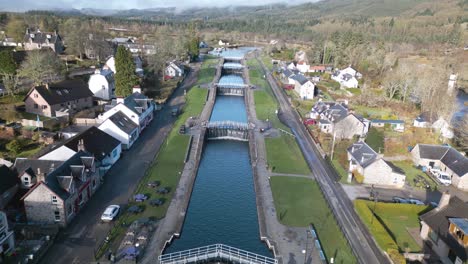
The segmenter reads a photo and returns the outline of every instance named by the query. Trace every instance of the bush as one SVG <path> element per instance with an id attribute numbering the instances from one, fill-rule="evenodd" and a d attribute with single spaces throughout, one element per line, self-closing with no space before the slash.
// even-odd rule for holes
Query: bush
<path id="1" fill-rule="evenodd" d="M 406 262 L 406 261 L 403 255 L 399 253 L 399 251 L 393 248 L 389 248 L 391 249 L 387 249 L 387 252 L 389 256 L 394 264 L 405 264 Z"/>
<path id="2" fill-rule="evenodd" d="M 17 154 L 21 152 L 23 148 L 23 144 L 19 141 L 17 140 L 13 140 L 6 144 L 6 149 L 11 152 L 15 154 Z"/>
<path id="3" fill-rule="evenodd" d="M 362 184 L 364 180 L 364 176 L 357 171 L 355 169 L 353 172 L 353 175 L 357 183 Z"/>

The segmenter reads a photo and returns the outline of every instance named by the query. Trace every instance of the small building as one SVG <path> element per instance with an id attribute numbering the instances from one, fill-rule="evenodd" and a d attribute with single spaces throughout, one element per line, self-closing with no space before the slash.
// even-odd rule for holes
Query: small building
<path id="1" fill-rule="evenodd" d="M 450 176 L 452 181 L 452 185 L 462 190 L 468 191 L 468 158 L 450 146 L 444 145 L 439 145 L 417 144 L 411 151 L 412 158 L 415 165 L 430 168 L 437 168 Z"/>
<path id="2" fill-rule="evenodd" d="M 423 112 L 419 116 L 415 118 L 413 122 L 413 126 L 419 128 L 432 128 L 439 132 L 440 133 L 442 137 L 450 139 L 454 137 L 454 133 L 449 123 L 443 117 L 439 117 L 436 113 Z"/>
<path id="3" fill-rule="evenodd" d="M 8 37 L 6 37 L 0 42 L 1 46 L 10 47 L 21 47 L 22 45 L 22 43 L 17 42 L 14 38 Z"/>
<path id="4" fill-rule="evenodd" d="M 420 216 L 421 226 L 420 236 L 423 240 L 425 245 L 435 254 L 439 261 L 434 263 L 466 263 L 468 260 L 468 203 L 464 202 L 459 198 L 455 196 L 451 197 L 449 193 L 443 193 L 438 205 L 436 208 Z"/>
<path id="5" fill-rule="evenodd" d="M 300 71 L 301 73 L 305 73 L 309 72 L 310 66 L 311 65 L 309 65 L 304 61 L 298 61 L 296 65 L 296 69 Z"/>
<path id="6" fill-rule="evenodd" d="M 115 96 L 115 86 L 114 73 L 109 69 L 97 69 L 94 74 L 90 76 L 88 83 L 89 89 L 93 93 L 95 97 L 105 100 L 112 100 Z"/>
<path id="7" fill-rule="evenodd" d="M 133 94 L 125 98 L 119 98 L 112 100 L 111 104 L 107 105 L 105 109 L 106 111 L 98 116 L 98 119 L 104 121 L 114 114 L 120 111 L 136 124 L 139 126 L 139 133 L 141 133 L 152 120 L 154 116 L 155 106 L 154 101 L 141 93 L 141 88 L 137 87 L 134 87 Z"/>
<path id="8" fill-rule="evenodd" d="M 171 61 L 173 62 L 169 62 L 165 69 L 165 77 L 170 78 L 178 77 L 182 77 L 184 74 L 184 67 L 182 64 L 175 62 L 177 61 Z"/>
<path id="9" fill-rule="evenodd" d="M 122 149 L 128 150 L 139 137 L 139 131 L 138 133 L 139 126 L 128 118 L 123 112 L 119 111 L 111 116 L 98 126 L 99 129 L 112 136 L 116 139 L 120 141 L 122 145 Z"/>
<path id="10" fill-rule="evenodd" d="M 454 138 L 454 132 L 452 129 L 450 124 L 444 118 L 440 117 L 432 124 L 432 128 L 438 132 L 443 138 L 450 139 Z"/>
<path id="11" fill-rule="evenodd" d="M 209 46 L 206 42 L 202 41 L 199 43 L 199 48 L 202 48 L 200 49 L 205 48 L 209 48 Z"/>
<path id="12" fill-rule="evenodd" d="M 326 66 L 324 65 L 311 65 L 308 72 L 317 73 L 325 73 L 326 71 Z"/>
<path id="13" fill-rule="evenodd" d="M 52 32 L 41 32 L 40 30 L 32 31 L 28 28 L 25 35 L 24 40 L 24 49 L 28 51 L 29 50 L 33 50 L 50 49 L 54 51 L 55 53 L 60 54 L 63 52 L 64 48 L 63 42 L 61 37 L 56 31 Z"/>
<path id="14" fill-rule="evenodd" d="M 93 94 L 82 80 L 66 80 L 57 83 L 38 86 L 34 87 L 29 91 L 24 100 L 25 104 L 26 112 L 49 117 L 54 117 L 65 116 L 93 106 Z"/>
<path id="15" fill-rule="evenodd" d="M 230 45 L 229 41 L 221 39 L 218 41 L 218 45 L 221 46 L 229 46 Z"/>
<path id="16" fill-rule="evenodd" d="M 9 202 L 10 202 L 17 192 L 19 187 L 19 183 L 18 178 L 16 173 L 8 167 L 4 165 L 0 165 L 0 209 L 4 209 Z"/>
<path id="17" fill-rule="evenodd" d="M 369 146 L 364 142 L 358 142 L 353 144 L 347 149 L 349 165 L 349 175 L 358 174 L 363 175 L 363 179 L 362 183 L 394 187 L 400 188 L 404 186 L 406 177 L 403 171 L 392 163 L 383 159 L 383 155 L 378 154 Z M 351 177 L 348 177 L 348 181 L 351 181 Z"/>
<path id="18" fill-rule="evenodd" d="M 403 120 L 391 120 L 373 119 L 375 120 L 371 120 L 371 127 L 385 127 L 386 125 L 390 126 L 391 129 L 398 132 L 404 132 L 405 126 L 405 124 Z"/>
<path id="19" fill-rule="evenodd" d="M 90 153 L 80 151 L 53 170 L 36 173 L 37 181 L 22 198 L 24 204 L 26 216 L 28 224 L 56 224 L 65 228 L 85 205 L 99 187 L 102 180 L 96 167 L 95 160 Z"/>
<path id="20" fill-rule="evenodd" d="M 121 144 L 119 140 L 95 127 L 90 127 L 89 129 L 77 135 L 54 147 L 48 152 L 40 157 L 41 160 L 60 160 L 65 161 L 69 159 L 77 153 L 81 151 L 85 151 L 92 154 L 96 159 L 96 167 L 100 169 L 104 173 L 112 167 L 112 165 L 116 163 L 120 157 L 121 153 Z"/>
<path id="21" fill-rule="evenodd" d="M 7 215 L 2 211 L 0 211 L 0 262 L 2 262 L 5 255 L 15 249 L 15 241 L 14 234 L 13 230 L 10 230 L 8 222 Z"/>

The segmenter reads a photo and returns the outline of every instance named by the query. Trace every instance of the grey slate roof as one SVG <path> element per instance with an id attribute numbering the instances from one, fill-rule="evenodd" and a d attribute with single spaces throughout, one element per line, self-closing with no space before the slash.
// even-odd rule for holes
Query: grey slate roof
<path id="1" fill-rule="evenodd" d="M 395 124 L 404 124 L 404 121 L 402 120 L 388 120 L 378 119 L 375 119 L 371 120 L 371 123 L 378 123 Z"/>
<path id="2" fill-rule="evenodd" d="M 49 84 L 49 88 L 43 85 L 41 86 L 37 86 L 30 90 L 26 97 L 29 97 L 31 93 L 35 90 L 46 100 L 49 105 L 54 105 L 68 102 L 83 98 L 90 97 L 94 95 L 89 89 L 87 84 L 80 80 L 66 80 L 53 84 Z"/>
<path id="3" fill-rule="evenodd" d="M 152 100 L 146 96 L 140 93 L 136 92 L 125 98 L 123 104 L 139 116 L 144 112 L 151 106 Z M 118 104 L 116 99 L 115 101 L 115 99 L 111 101 L 111 104 L 107 105 L 106 105 L 104 110 L 107 111 Z"/>
<path id="4" fill-rule="evenodd" d="M 456 196 L 450 198 L 449 204 L 439 210 L 434 209 L 420 216 L 420 219 L 426 223 L 433 231 L 437 232 L 438 236 L 442 240 L 464 261 L 468 260 L 468 248 L 462 246 L 449 232 L 449 218 L 468 218 L 468 203 L 464 202 Z"/>
<path id="5" fill-rule="evenodd" d="M 49 43 L 56 43 L 57 41 L 61 41 L 61 39 L 60 35 L 55 33 L 56 32 L 38 32 L 40 31 L 32 32 L 33 31 L 30 32 L 25 34 L 24 41 L 25 42 L 29 42 L 29 41 L 31 38 L 33 43 L 43 44 L 41 43 L 46 43 L 47 38 L 48 39 L 49 41 Z M 47 37 L 47 35 L 51 35 L 49 39 Z M 31 35 L 32 34 L 35 36 L 31 37 Z"/>
<path id="6" fill-rule="evenodd" d="M 396 173 L 404 175 L 405 173 L 402 169 L 398 167 L 394 164 L 392 162 L 388 161 L 382 159 L 392 170 L 395 174 Z"/>
<path id="7" fill-rule="evenodd" d="M 16 170 L 18 174 L 22 174 L 23 172 L 27 172 L 30 176 L 35 177 L 37 176 L 38 169 L 39 169 L 41 173 L 49 173 L 54 170 L 61 166 L 64 162 L 64 161 L 45 160 L 33 159 L 21 158 L 17 158 L 13 166 Z"/>
<path id="8" fill-rule="evenodd" d="M 424 159 L 430 159 L 441 160 L 447 152 L 449 148 L 448 146 L 440 145 L 434 145 L 418 144 L 420 157 Z"/>
<path id="9" fill-rule="evenodd" d="M 378 155 L 373 149 L 364 142 L 359 142 L 352 144 L 347 150 L 353 158 L 360 166 L 364 168 L 368 166 L 374 162 L 377 159 Z"/>
<path id="10" fill-rule="evenodd" d="M 334 104 L 329 108 L 322 113 L 328 118 L 335 123 L 345 118 L 348 114 L 349 113 L 347 108 L 340 104 Z"/>
<path id="11" fill-rule="evenodd" d="M 6 191 L 14 186 L 19 183 L 19 181 L 16 173 L 5 165 L 1 165 L 0 168 L 0 194 L 2 194 Z"/>
<path id="12" fill-rule="evenodd" d="M 291 78 L 297 81 L 298 82 L 302 85 L 303 85 L 308 82 L 308 79 L 304 76 L 300 74 L 298 74 L 291 77 Z"/>
<path id="13" fill-rule="evenodd" d="M 120 111 L 118 111 L 110 117 L 109 118 L 110 122 L 111 121 L 118 127 L 123 131 L 128 134 L 131 134 L 134 130 L 138 128 L 138 125 L 136 124 L 131 120 L 124 114 Z"/>
<path id="14" fill-rule="evenodd" d="M 448 150 L 441 160 L 441 162 L 447 166 L 449 168 L 455 173 L 460 176 L 462 176 L 468 173 L 468 159 L 459 152 L 453 148 L 449 148 Z"/>
<path id="15" fill-rule="evenodd" d="M 88 152 L 94 155 L 97 160 L 101 161 L 117 147 L 121 143 L 118 140 L 94 126 L 81 133 L 69 139 L 62 144 L 78 153 L 78 146 L 79 140 L 83 140 L 85 149 Z M 61 146 L 62 145 L 58 145 L 55 149 Z"/>

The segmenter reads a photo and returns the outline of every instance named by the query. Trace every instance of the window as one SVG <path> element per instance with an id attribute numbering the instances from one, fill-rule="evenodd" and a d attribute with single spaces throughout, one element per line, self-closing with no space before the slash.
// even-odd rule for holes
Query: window
<path id="1" fill-rule="evenodd" d="M 60 212 L 58 211 L 54 211 L 54 218 L 56 222 L 60 221 L 61 217 L 60 216 Z"/>
<path id="2" fill-rule="evenodd" d="M 42 105 L 41 108 L 43 109 L 47 109 L 49 107 L 46 105 Z"/>
<path id="3" fill-rule="evenodd" d="M 36 92 L 34 95 L 34 98 L 38 98 L 38 94 Z"/>
<path id="4" fill-rule="evenodd" d="M 118 152 L 118 151 L 116 148 L 114 151 L 113 149 L 112 156 L 114 158 L 117 156 Z"/>
<path id="5" fill-rule="evenodd" d="M 58 203 L 57 196 L 52 196 L 52 202 L 53 204 L 57 204 Z"/>
<path id="6" fill-rule="evenodd" d="M 436 244 L 438 243 L 438 234 L 432 230 L 430 230 L 429 235 L 430 239 Z"/>
<path id="7" fill-rule="evenodd" d="M 38 104 L 34 104 L 34 108 L 37 109 L 38 109 Z"/>

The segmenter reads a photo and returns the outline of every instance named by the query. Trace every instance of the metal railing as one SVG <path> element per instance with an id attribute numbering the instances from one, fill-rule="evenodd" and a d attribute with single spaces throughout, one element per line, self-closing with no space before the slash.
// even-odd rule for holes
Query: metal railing
<path id="1" fill-rule="evenodd" d="M 249 128 L 249 124 L 247 123 L 232 121 L 213 121 L 208 123 L 206 127 L 209 129 L 213 128 L 222 129 L 244 130 L 248 130 Z"/>
<path id="2" fill-rule="evenodd" d="M 159 256 L 159 264 L 166 264 L 191 263 L 202 261 L 207 261 L 213 259 L 221 259 L 230 262 L 250 264 L 277 264 L 278 262 L 276 259 L 264 256 L 229 246 L 222 244 L 215 244 L 192 249 L 166 254 Z"/>

